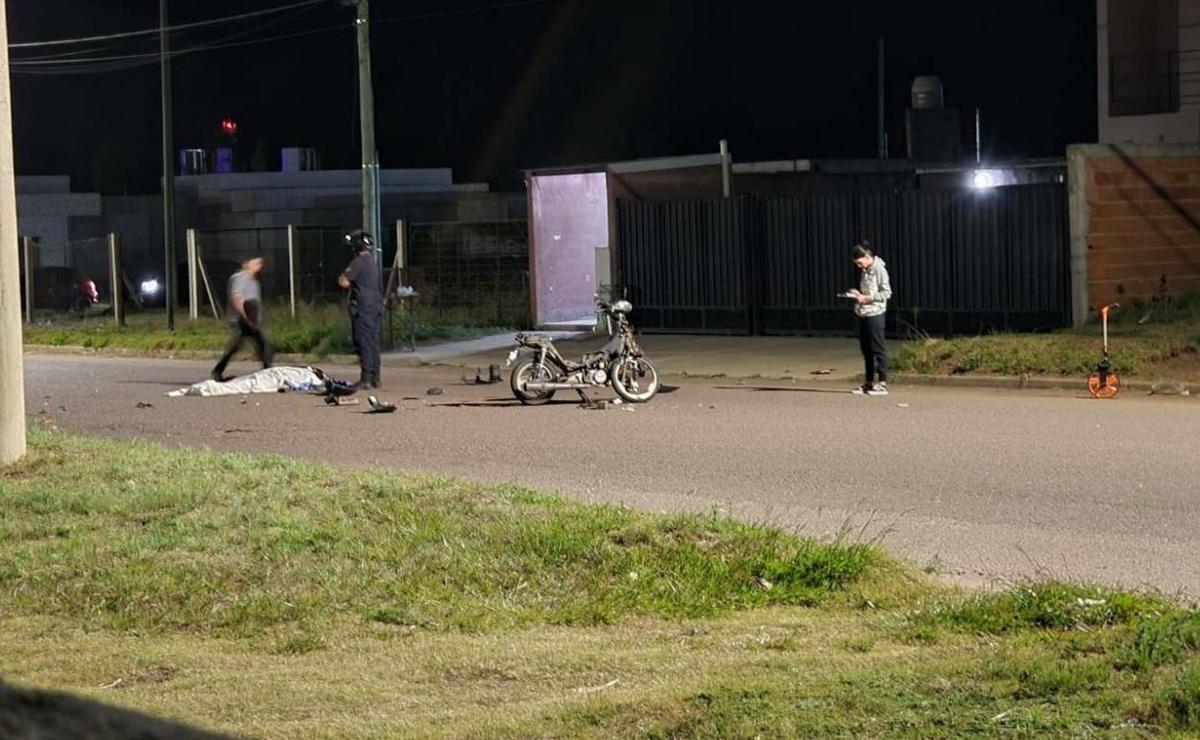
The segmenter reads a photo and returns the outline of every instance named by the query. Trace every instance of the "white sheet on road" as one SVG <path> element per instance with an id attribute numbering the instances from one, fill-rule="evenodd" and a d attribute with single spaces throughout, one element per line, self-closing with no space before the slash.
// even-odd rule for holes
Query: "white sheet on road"
<path id="1" fill-rule="evenodd" d="M 288 390 L 310 391 L 323 387 L 324 382 L 312 368 L 279 366 L 261 370 L 252 374 L 237 377 L 225 382 L 220 382 L 210 379 L 167 393 L 170 397 L 193 396 L 200 396 L 204 397 L 272 393 Z"/>

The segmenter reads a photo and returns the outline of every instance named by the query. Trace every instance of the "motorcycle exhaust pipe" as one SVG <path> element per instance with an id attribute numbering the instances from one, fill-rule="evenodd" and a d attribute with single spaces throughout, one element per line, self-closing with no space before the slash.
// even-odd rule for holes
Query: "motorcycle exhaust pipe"
<path id="1" fill-rule="evenodd" d="M 524 390 L 531 392 L 571 390 L 583 389 L 589 387 L 587 384 L 567 383 L 528 382 L 524 384 Z"/>

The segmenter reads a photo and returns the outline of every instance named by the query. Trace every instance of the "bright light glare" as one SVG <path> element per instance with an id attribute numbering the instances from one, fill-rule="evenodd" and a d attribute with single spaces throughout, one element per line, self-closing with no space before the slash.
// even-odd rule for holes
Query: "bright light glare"
<path id="1" fill-rule="evenodd" d="M 149 295 L 153 295 L 157 294 L 160 288 L 159 280 L 154 279 L 142 281 L 140 285 L 141 293 Z"/>
<path id="2" fill-rule="evenodd" d="M 988 189 L 996 186 L 995 179 L 991 172 L 980 170 L 975 172 L 972 183 L 975 188 L 980 189 Z"/>

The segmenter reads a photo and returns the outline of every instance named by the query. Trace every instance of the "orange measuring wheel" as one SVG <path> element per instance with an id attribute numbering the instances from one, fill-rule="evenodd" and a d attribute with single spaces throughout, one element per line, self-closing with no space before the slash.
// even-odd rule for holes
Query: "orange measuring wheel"
<path id="1" fill-rule="evenodd" d="M 1120 385 L 1118 374 L 1112 368 L 1109 356 L 1108 334 L 1107 323 L 1110 312 L 1119 309 L 1119 304 L 1109 304 L 1100 309 L 1103 329 L 1103 355 L 1095 371 L 1088 376 L 1088 389 L 1093 398 L 1111 398 L 1117 395 Z"/>
<path id="2" fill-rule="evenodd" d="M 1120 386 L 1119 377 L 1115 371 L 1109 370 L 1093 372 L 1088 378 L 1088 389 L 1090 394 L 1095 398 L 1111 398 L 1117 395 Z"/>

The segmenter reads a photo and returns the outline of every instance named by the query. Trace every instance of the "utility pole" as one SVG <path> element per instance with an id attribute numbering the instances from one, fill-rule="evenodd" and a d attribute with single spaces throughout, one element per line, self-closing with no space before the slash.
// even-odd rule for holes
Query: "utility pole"
<path id="1" fill-rule="evenodd" d="M 15 195 L 15 183 L 7 25 L 6 0 L 0 0 L 0 467 L 20 460 L 26 451 L 24 389 L 23 382 L 23 339 L 21 321 L 18 242 Z"/>
<path id="2" fill-rule="evenodd" d="M 160 54 L 162 101 L 162 142 L 164 238 L 165 248 L 165 293 L 168 331 L 173 331 L 175 327 L 176 279 L 176 265 L 174 223 L 174 181 L 171 72 L 169 48 L 169 35 L 168 0 L 160 0 Z"/>
<path id="3" fill-rule="evenodd" d="M 372 234 L 377 243 L 381 236 L 377 231 L 381 222 L 377 172 L 379 165 L 375 142 L 374 99 L 371 72 L 369 25 L 369 0 L 352 0 L 356 7 L 356 24 L 360 111 L 362 182 L 362 229 Z M 381 259 L 381 250 L 377 248 L 377 260 Z"/>

